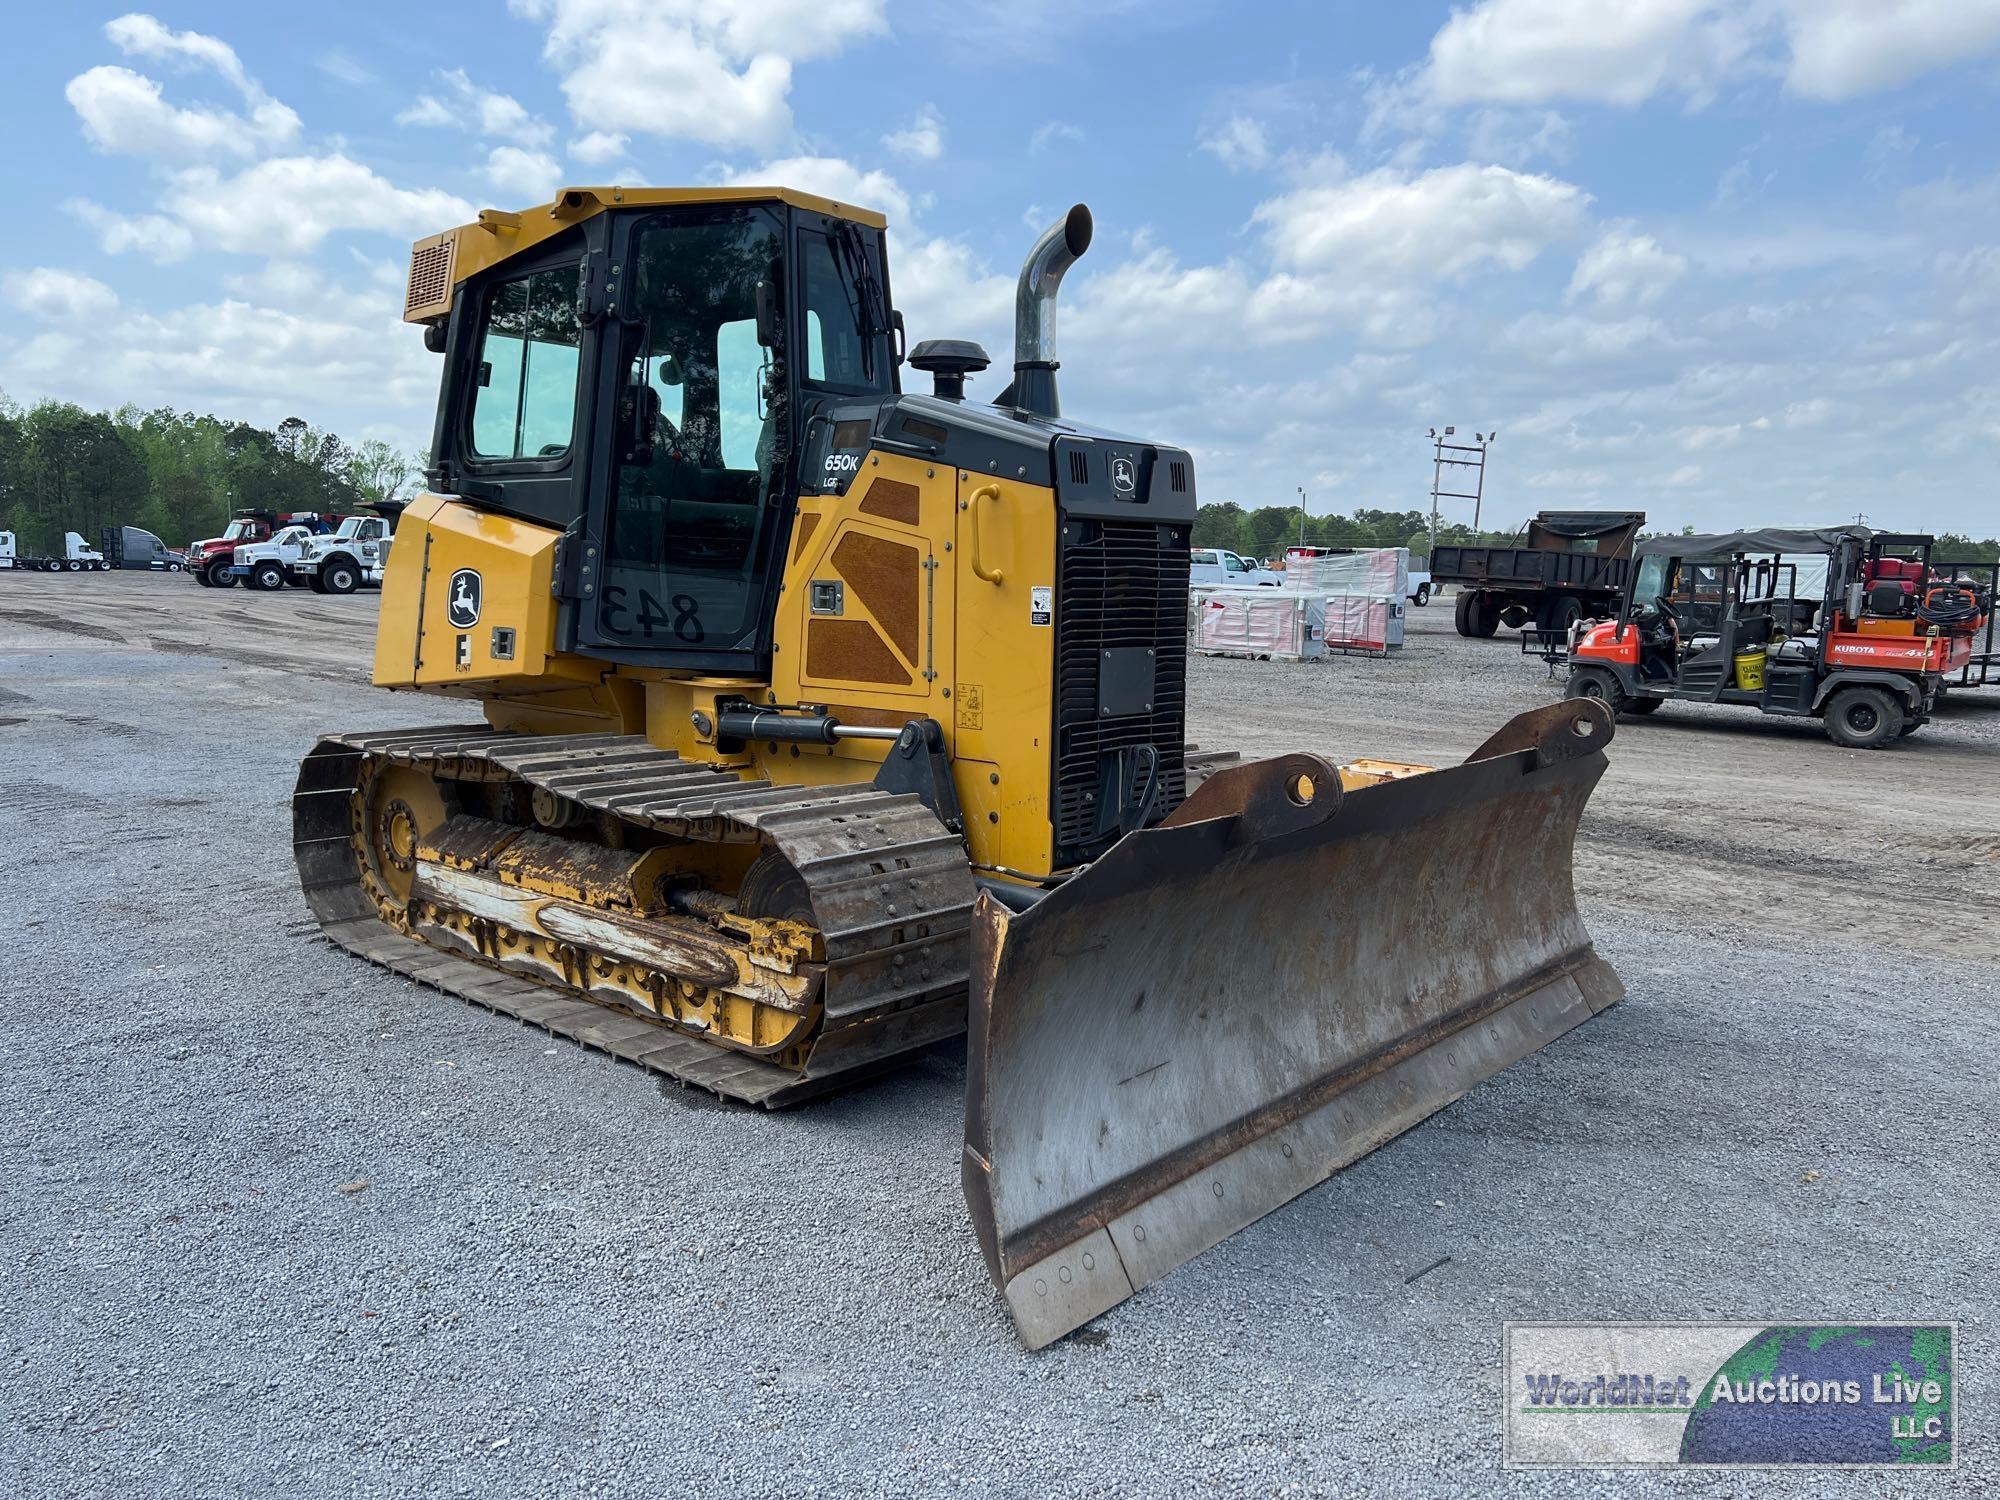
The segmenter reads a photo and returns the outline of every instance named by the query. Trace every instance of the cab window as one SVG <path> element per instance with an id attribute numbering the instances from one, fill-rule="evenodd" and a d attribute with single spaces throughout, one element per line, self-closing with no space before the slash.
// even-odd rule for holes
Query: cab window
<path id="1" fill-rule="evenodd" d="M 475 457 L 490 461 L 546 460 L 567 455 L 574 433 L 580 337 L 576 316 L 579 267 L 570 265 L 546 269 L 492 286 L 486 296 L 471 414 L 471 447 Z"/>
<path id="2" fill-rule="evenodd" d="M 874 239 L 851 228 L 832 234 L 808 230 L 799 235 L 803 274 L 804 379 L 810 383 L 848 391 L 887 390 L 891 384 L 882 289 L 876 270 Z"/>

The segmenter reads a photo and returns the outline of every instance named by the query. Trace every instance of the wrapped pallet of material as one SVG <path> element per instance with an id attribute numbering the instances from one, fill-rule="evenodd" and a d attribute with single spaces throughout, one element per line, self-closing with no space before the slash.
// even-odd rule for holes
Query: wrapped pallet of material
<path id="1" fill-rule="evenodd" d="M 1288 563 L 1286 587 L 1338 595 L 1360 595 L 1401 599 L 1409 593 L 1409 549 L 1400 548 L 1360 549 L 1352 552 L 1293 559 Z"/>
<path id="2" fill-rule="evenodd" d="M 1321 595 L 1263 588 L 1205 590 L 1196 597 L 1193 643 L 1197 653 L 1290 660 L 1315 659 L 1323 655 L 1327 600 Z"/>
<path id="3" fill-rule="evenodd" d="M 1325 647 L 1335 650 L 1386 654 L 1391 644 L 1392 624 L 1400 626 L 1400 618 L 1395 601 L 1385 596 L 1355 593 L 1327 595 L 1324 600 Z"/>

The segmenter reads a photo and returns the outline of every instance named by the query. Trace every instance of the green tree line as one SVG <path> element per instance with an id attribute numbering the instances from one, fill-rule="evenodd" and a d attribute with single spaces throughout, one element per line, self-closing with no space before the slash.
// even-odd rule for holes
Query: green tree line
<path id="1" fill-rule="evenodd" d="M 64 531 L 79 531 L 92 546 L 108 526 L 133 525 L 153 532 L 173 547 L 218 534 L 238 508 L 349 514 L 367 503 L 404 497 L 420 474 L 422 459 L 375 440 L 352 444 L 295 416 L 268 430 L 214 416 L 128 406 L 111 413 L 48 400 L 24 408 L 0 393 L 0 529 L 16 532 L 23 553 L 58 553 Z"/>
<path id="2" fill-rule="evenodd" d="M 1301 542 L 1301 511 L 1296 505 L 1246 509 L 1230 501 L 1199 506 L 1192 539 L 1193 546 L 1224 548 L 1249 557 L 1272 557 Z M 1304 520 L 1304 545 L 1335 547 L 1409 547 L 1413 566 L 1426 566 L 1430 544 L 1428 513 L 1418 510 L 1392 511 L 1362 508 L 1349 515 L 1307 515 Z M 1932 556 L 1941 561 L 2000 562 L 2000 538 L 1978 540 L 1950 532 L 1938 534 Z M 1505 531 L 1475 530 L 1461 523 L 1441 523 L 1436 538 L 1441 545 L 1498 546 L 1518 545 L 1526 524 Z"/>
<path id="3" fill-rule="evenodd" d="M 1246 556 L 1272 557 L 1301 542 L 1301 510 L 1296 505 L 1246 509 L 1233 502 L 1204 504 L 1198 509 L 1192 540 L 1194 546 L 1225 548 Z M 1361 508 L 1348 515 L 1305 515 L 1303 529 L 1303 545 L 1353 548 L 1408 547 L 1417 566 L 1428 556 L 1430 541 L 1428 513 L 1415 509 L 1396 511 Z M 1441 544 L 1505 546 L 1514 540 L 1519 530 L 1476 532 L 1465 524 L 1440 524 L 1437 539 Z"/>

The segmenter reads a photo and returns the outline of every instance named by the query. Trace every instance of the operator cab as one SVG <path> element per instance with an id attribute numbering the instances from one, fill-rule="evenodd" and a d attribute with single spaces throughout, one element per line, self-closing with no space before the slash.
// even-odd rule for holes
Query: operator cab
<path id="1" fill-rule="evenodd" d="M 439 292 L 450 312 L 430 336 L 448 357 L 434 436 L 431 488 L 565 533 L 558 563 L 561 647 L 615 660 L 668 648 L 676 665 L 712 671 L 752 670 L 769 655 L 776 552 L 790 517 L 796 459 L 812 415 L 828 402 L 891 397 L 898 389 L 899 321 L 891 313 L 880 216 L 783 190 L 632 191 L 571 190 L 540 216 L 485 213 L 479 224 L 438 237 L 462 273 L 467 255 L 484 255 L 495 264 Z M 532 253 L 521 253 L 528 234 L 542 236 Z"/>

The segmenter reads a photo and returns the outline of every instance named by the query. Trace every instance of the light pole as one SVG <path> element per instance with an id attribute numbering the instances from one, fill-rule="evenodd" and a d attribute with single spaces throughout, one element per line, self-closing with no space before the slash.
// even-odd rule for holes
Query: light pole
<path id="1" fill-rule="evenodd" d="M 1297 491 L 1300 501 L 1300 521 L 1299 544 L 1302 549 L 1305 545 L 1306 537 L 1306 492 L 1304 486 L 1298 486 Z"/>

